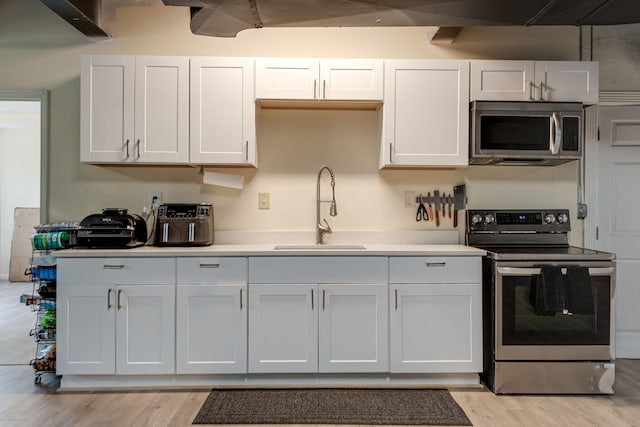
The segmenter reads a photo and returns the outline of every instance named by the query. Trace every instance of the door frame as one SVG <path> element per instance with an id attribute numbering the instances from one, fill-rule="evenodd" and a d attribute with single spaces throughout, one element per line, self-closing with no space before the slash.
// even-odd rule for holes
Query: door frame
<path id="1" fill-rule="evenodd" d="M 33 101 L 40 102 L 40 204 L 40 223 L 44 224 L 48 222 L 49 213 L 48 204 L 49 197 L 48 174 L 49 152 L 49 91 L 27 90 L 0 90 L 0 100 L 5 101 Z"/>

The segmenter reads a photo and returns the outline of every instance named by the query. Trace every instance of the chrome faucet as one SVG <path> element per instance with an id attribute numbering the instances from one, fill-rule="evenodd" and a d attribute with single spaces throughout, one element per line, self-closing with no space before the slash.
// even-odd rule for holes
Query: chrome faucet
<path id="1" fill-rule="evenodd" d="M 316 244 L 322 244 L 323 234 L 332 232 L 331 228 L 325 219 L 323 217 L 324 225 L 320 222 L 320 207 L 322 202 L 330 202 L 327 200 L 324 201 L 320 199 L 320 185 L 322 172 L 326 170 L 330 173 L 331 179 L 332 197 L 329 214 L 334 217 L 337 216 L 337 212 L 335 196 L 335 178 L 334 173 L 329 166 L 324 165 L 319 170 L 317 178 L 317 186 L 316 205 L 317 209 L 316 226 Z"/>

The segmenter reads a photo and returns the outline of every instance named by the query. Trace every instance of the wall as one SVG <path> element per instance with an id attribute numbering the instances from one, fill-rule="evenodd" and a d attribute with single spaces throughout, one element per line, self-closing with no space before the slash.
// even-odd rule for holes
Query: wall
<path id="1" fill-rule="evenodd" d="M 11 238 L 14 226 L 13 216 L 15 207 L 39 207 L 40 201 L 39 197 L 40 179 L 39 167 L 40 149 L 40 130 L 38 125 L 36 129 L 10 129 L 0 128 L 0 264 L 0 277 L 6 277 L 9 273 L 9 265 L 11 249 Z M 39 115 L 35 115 L 36 123 L 39 123 Z M 0 122 L 2 122 L 2 114 L 0 114 Z"/>
<path id="2" fill-rule="evenodd" d="M 335 168 L 339 215 L 331 220 L 334 230 L 405 230 L 434 228 L 433 223 L 415 223 L 415 208 L 404 208 L 403 190 L 422 192 L 436 188 L 449 192 L 456 183 L 467 182 L 470 207 L 569 207 L 575 218 L 577 165 L 571 164 L 552 168 L 474 167 L 458 170 L 377 170 L 380 124 L 377 112 L 285 111 L 257 111 L 259 169 L 234 169 L 230 172 L 245 175 L 245 188 L 240 191 L 203 186 L 197 169 L 188 167 L 100 167 L 79 163 L 79 136 L 80 96 L 79 63 L 81 54 L 125 54 L 170 55 L 423 58 L 479 58 L 577 60 L 579 53 L 579 30 L 574 27 L 466 27 L 452 46 L 432 46 L 427 42 L 436 29 L 431 27 L 393 28 L 324 28 L 247 30 L 230 39 L 195 36 L 190 33 L 188 8 L 162 7 L 159 1 L 146 1 L 152 6 L 120 8 L 106 25 L 114 40 L 88 45 L 81 36 L 36 0 L 11 0 L 1 19 L 13 21 L 7 13 L 24 14 L 37 23 L 28 34 L 18 26 L 0 26 L 0 81 L 3 89 L 45 89 L 51 91 L 50 164 L 50 219 L 55 221 L 80 218 L 108 206 L 124 207 L 139 213 L 152 191 L 163 191 L 165 201 L 208 201 L 215 204 L 216 229 L 233 230 L 312 230 L 314 226 L 315 175 L 324 162 Z M 257 192 L 271 192 L 271 209 L 267 211 L 257 209 Z M 581 244 L 581 224 L 575 224 L 572 243 Z"/>

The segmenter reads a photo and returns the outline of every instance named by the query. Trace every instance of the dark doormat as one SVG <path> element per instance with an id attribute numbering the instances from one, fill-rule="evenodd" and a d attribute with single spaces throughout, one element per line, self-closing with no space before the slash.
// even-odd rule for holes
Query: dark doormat
<path id="1" fill-rule="evenodd" d="M 468 426 L 472 425 L 466 415 L 447 390 L 434 389 L 234 389 L 212 391 L 194 420 L 193 424 L 350 424 L 381 425 L 451 425 Z"/>

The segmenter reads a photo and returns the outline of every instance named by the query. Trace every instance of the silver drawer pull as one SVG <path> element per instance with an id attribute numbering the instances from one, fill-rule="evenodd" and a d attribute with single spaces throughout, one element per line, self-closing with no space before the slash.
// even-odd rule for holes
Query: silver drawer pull
<path id="1" fill-rule="evenodd" d="M 444 267 L 446 266 L 446 262 L 429 262 L 425 263 L 426 267 Z"/>
<path id="2" fill-rule="evenodd" d="M 103 264 L 103 269 L 122 269 L 126 266 L 122 265 L 117 265 L 105 264 L 104 266 Z"/>
<path id="3" fill-rule="evenodd" d="M 216 263 L 200 263 L 199 266 L 199 268 L 220 268 L 220 264 Z"/>

